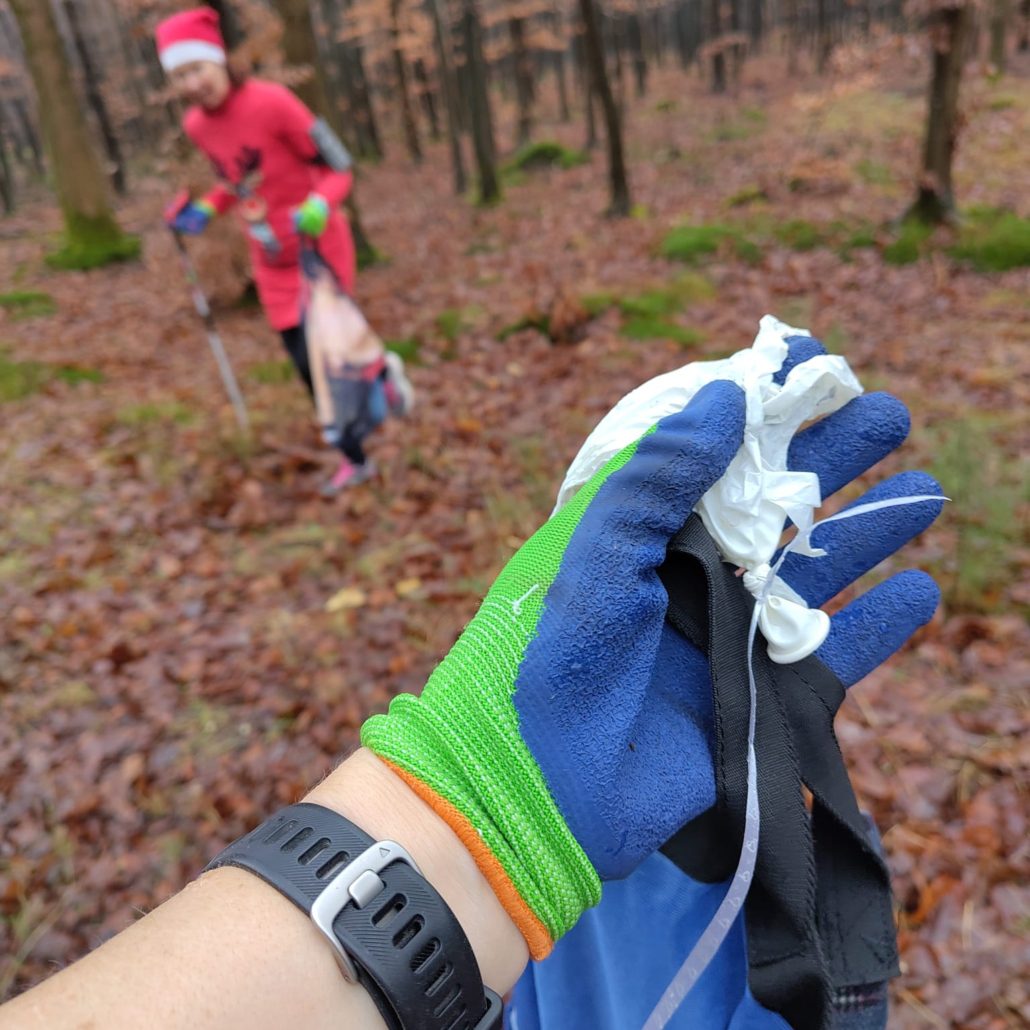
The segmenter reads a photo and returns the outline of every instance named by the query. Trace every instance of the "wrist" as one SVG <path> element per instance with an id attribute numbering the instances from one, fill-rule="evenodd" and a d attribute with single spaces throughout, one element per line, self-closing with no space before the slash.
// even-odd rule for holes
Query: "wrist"
<path id="1" fill-rule="evenodd" d="M 339 812 L 376 839 L 394 839 L 409 851 L 426 878 L 444 899 L 461 925 L 473 949 L 485 983 L 502 995 L 513 985 L 529 958 L 524 938 L 508 915 L 470 854 L 447 824 L 395 774 L 369 751 L 361 748 L 303 799 Z"/>

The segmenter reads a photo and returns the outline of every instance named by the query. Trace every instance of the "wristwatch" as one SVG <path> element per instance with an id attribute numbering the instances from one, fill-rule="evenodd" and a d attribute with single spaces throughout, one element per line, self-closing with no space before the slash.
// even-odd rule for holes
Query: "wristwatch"
<path id="1" fill-rule="evenodd" d="M 365 987 L 391 1030 L 501 1030 L 503 1005 L 498 995 L 483 984 L 477 961 L 458 920 L 403 847 L 391 840 L 376 841 L 340 814 L 316 804 L 302 803 L 286 807 L 221 852 L 206 868 L 236 866 L 253 872 L 287 897 L 306 913 L 329 942 L 344 977 Z"/>

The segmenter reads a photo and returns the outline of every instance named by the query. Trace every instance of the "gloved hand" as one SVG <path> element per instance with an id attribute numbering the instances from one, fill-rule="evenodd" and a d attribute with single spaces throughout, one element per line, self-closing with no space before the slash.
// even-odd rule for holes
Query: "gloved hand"
<path id="1" fill-rule="evenodd" d="M 214 206 L 202 199 L 198 201 L 173 202 L 165 212 L 165 221 L 173 231 L 188 235 L 199 235 L 204 231 L 216 212 Z"/>
<path id="2" fill-rule="evenodd" d="M 313 238 L 318 238 L 324 233 L 327 225 L 330 211 L 328 203 L 323 197 L 313 192 L 293 214 L 294 224 L 298 232 Z"/>
<path id="3" fill-rule="evenodd" d="M 662 855 L 653 855 L 625 881 L 606 889 L 604 900 L 561 942 L 548 962 L 530 967 L 514 992 L 511 1017 L 528 1030 L 557 1026 L 570 1030 L 613 1030 L 642 1025 L 726 894 L 726 884 L 693 881 Z M 933 615 L 939 598 L 935 583 L 921 572 L 900 572 L 848 605 L 832 619 L 830 635 L 816 654 L 849 687 L 884 661 Z M 818 560 L 789 555 L 780 573 L 812 605 L 821 605 L 928 527 L 940 510 L 939 502 L 889 508 L 816 529 L 813 542 L 829 552 Z M 905 440 L 909 427 L 908 413 L 899 401 L 883 393 L 866 394 L 796 436 L 789 453 L 789 468 L 817 473 L 824 499 L 878 463 Z M 742 915 L 727 940 L 668 1026 L 784 1030 L 787 1023 L 758 1003 L 747 989 L 748 964 Z M 666 624 L 650 689 L 659 694 L 679 693 L 682 705 L 696 711 L 703 726 L 711 724 L 712 688 L 707 664 L 698 650 Z M 878 1027 L 886 1022 L 885 986 L 881 984 L 850 992 L 836 1018 L 841 1027 Z M 874 487 L 861 501 L 941 492 L 931 477 L 907 471 Z M 825 351 L 818 342 L 805 336 L 789 340 L 790 354 L 776 381 L 782 383 L 791 367 Z M 692 755 L 699 777 L 714 785 L 710 754 L 699 749 Z"/>
<path id="4" fill-rule="evenodd" d="M 538 958 L 598 897 L 599 878 L 623 877 L 681 826 L 715 802 L 710 750 L 711 690 L 706 659 L 665 623 L 667 597 L 656 574 L 669 541 L 703 493 L 717 480 L 741 443 L 743 395 L 733 384 L 718 381 L 702 389 L 690 405 L 615 458 L 522 548 L 502 573 L 458 643 L 430 679 L 421 699 L 403 696 L 363 728 L 363 742 L 387 761 L 449 822 L 478 860 Z M 887 657 L 936 608 L 937 590 L 927 576 L 911 572 L 889 581 L 839 614 L 820 655 L 848 685 Z M 891 450 L 907 430 L 907 419 L 896 400 L 875 396 L 857 401 L 798 437 L 794 465 L 827 472 L 824 493 L 831 493 Z M 932 521 L 938 506 L 925 504 L 878 513 L 878 537 L 870 546 L 861 534 L 868 516 L 821 530 L 841 542 L 833 556 L 790 578 L 809 601 L 822 602 Z M 926 483 L 897 478 L 877 489 L 876 495 L 936 491 Z M 883 419 L 865 420 L 873 409 L 882 409 Z"/>
<path id="5" fill-rule="evenodd" d="M 656 667 L 664 662 L 663 627 L 667 597 L 656 573 L 670 540 L 698 500 L 721 475 L 743 440 L 744 395 L 737 385 L 722 380 L 705 386 L 685 409 L 661 421 L 651 432 L 612 459 L 522 547 L 502 571 L 471 623 L 430 679 L 421 697 L 398 696 L 386 716 L 374 717 L 363 726 L 362 742 L 387 761 L 450 823 L 477 860 L 538 958 L 600 895 L 599 878 L 618 872 L 628 853 L 640 860 L 713 800 L 705 727 L 695 711 L 675 693 L 654 691 L 648 685 Z"/>

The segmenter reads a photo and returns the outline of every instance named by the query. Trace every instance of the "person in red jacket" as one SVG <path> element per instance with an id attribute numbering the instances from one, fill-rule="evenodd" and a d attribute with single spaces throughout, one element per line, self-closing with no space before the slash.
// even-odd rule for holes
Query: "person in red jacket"
<path id="1" fill-rule="evenodd" d="M 302 236 L 314 240 L 319 254 L 344 293 L 352 295 L 356 271 L 355 250 L 349 227 L 339 208 L 350 192 L 353 178 L 349 153 L 330 128 L 283 85 L 252 78 L 237 81 L 229 71 L 217 13 L 206 7 L 181 12 L 159 23 L 155 34 L 161 65 L 181 98 L 190 105 L 182 125 L 193 143 L 209 158 L 220 183 L 201 199 L 172 207 L 167 219 L 174 230 L 188 234 L 200 234 L 213 217 L 235 207 L 247 231 L 257 291 L 268 321 L 280 334 L 296 370 L 311 392 L 312 378 L 303 321 L 304 289 L 301 272 Z M 375 468 L 360 449 L 350 448 L 325 492 L 334 492 L 372 477 Z M 409 390 L 399 363 L 392 362 L 384 373 L 386 394 L 400 414 Z"/>

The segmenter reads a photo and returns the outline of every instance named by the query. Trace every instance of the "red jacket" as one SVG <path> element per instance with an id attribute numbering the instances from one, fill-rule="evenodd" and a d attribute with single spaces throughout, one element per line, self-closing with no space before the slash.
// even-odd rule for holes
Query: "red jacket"
<path id="1" fill-rule="evenodd" d="M 299 237 L 293 225 L 292 212 L 314 191 L 327 201 L 331 212 L 327 228 L 317 246 L 346 291 L 352 294 L 355 275 L 354 247 L 348 224 L 337 208 L 350 192 L 352 173 L 331 171 L 321 160 L 309 134 L 316 116 L 284 86 L 250 78 L 230 92 L 223 105 L 212 111 L 193 106 L 186 114 L 183 127 L 191 139 L 210 159 L 221 183 L 204 198 L 221 214 L 241 200 L 260 198 L 268 208 L 264 218 L 276 239 L 278 249 L 268 249 L 251 236 L 250 245 L 258 294 L 270 324 L 279 331 L 301 323 L 301 277 L 299 263 Z"/>

